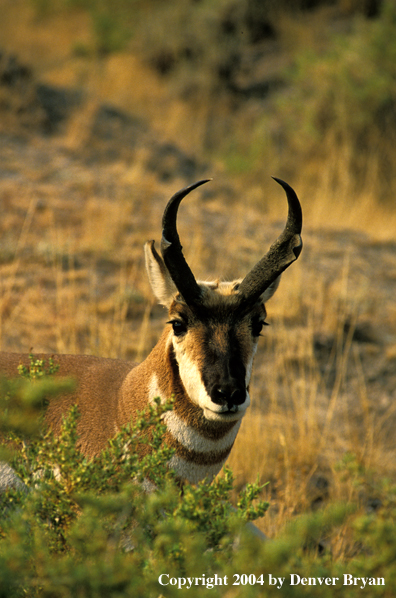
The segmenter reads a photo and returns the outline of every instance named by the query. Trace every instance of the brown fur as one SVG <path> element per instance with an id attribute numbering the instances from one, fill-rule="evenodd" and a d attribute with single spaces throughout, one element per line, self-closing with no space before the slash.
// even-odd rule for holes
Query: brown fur
<path id="1" fill-rule="evenodd" d="M 145 361 L 138 365 L 132 362 L 81 355 L 53 355 L 55 363 L 59 365 L 58 375 L 76 379 L 77 387 L 74 393 L 51 400 L 46 415 L 46 421 L 55 433 L 59 432 L 63 417 L 73 404 L 77 404 L 80 412 L 78 428 L 80 450 L 90 458 L 103 449 L 107 441 L 115 435 L 119 428 L 134 419 L 138 410 L 142 410 L 147 403 L 147 383 L 153 374 L 157 374 L 161 394 L 165 399 L 174 396 L 176 413 L 189 425 L 207 438 L 214 440 L 223 437 L 237 422 L 212 422 L 205 419 L 200 408 L 192 402 L 186 393 L 178 374 L 178 367 L 170 341 L 171 331 L 169 326 L 164 331 L 159 341 Z M 28 355 L 0 352 L 0 372 L 11 377 L 16 377 L 18 364 L 28 365 Z M 200 325 L 190 339 L 189 350 L 194 360 L 199 363 L 202 344 L 203 325 Z M 215 326 L 214 341 L 223 352 L 227 349 L 224 338 L 227 324 Z M 209 291 L 206 302 L 214 307 L 224 306 L 217 291 Z M 184 313 L 188 308 L 182 303 L 174 302 L 170 310 L 170 317 Z M 48 359 L 50 355 L 37 355 Z"/>
<path id="2" fill-rule="evenodd" d="M 54 361 L 60 366 L 58 375 L 72 377 L 77 381 L 76 391 L 50 401 L 46 415 L 46 422 L 55 433 L 59 432 L 63 417 L 73 404 L 77 404 L 80 412 L 78 427 L 80 449 L 88 458 L 98 454 L 121 427 L 136 419 L 137 415 L 158 394 L 162 400 L 174 397 L 174 411 L 164 417 L 167 424 L 166 441 L 177 450 L 172 460 L 182 478 L 198 481 L 207 475 L 215 475 L 231 450 L 240 422 L 250 401 L 247 389 L 259 331 L 266 315 L 264 303 L 277 289 L 280 274 L 298 255 L 295 248 L 301 249 L 301 239 L 298 233 L 299 202 L 291 188 L 278 180 L 287 192 L 289 207 L 295 204 L 288 223 L 292 236 L 286 230 L 269 252 L 269 258 L 263 258 L 243 281 L 197 283 L 178 249 L 179 240 L 173 221 L 175 217 L 174 207 L 187 192 L 207 181 L 202 181 L 173 196 L 164 212 L 166 234 L 171 235 L 169 242 L 165 236 L 162 242 L 163 258 L 156 252 L 153 241 L 145 245 L 147 272 L 154 292 L 159 302 L 168 307 L 170 320 L 174 322 L 166 328 L 157 344 L 144 362 L 138 365 L 132 362 L 86 356 L 54 355 Z M 28 365 L 28 355 L 0 353 L 0 373 L 15 377 L 19 363 Z M 267 275 L 268 284 L 261 290 L 263 271 L 268 267 L 271 273 Z M 241 312 L 241 299 L 246 297 L 247 291 L 251 299 Z M 280 266 L 273 266 L 281 247 Z M 186 294 L 187 306 L 180 294 Z"/>

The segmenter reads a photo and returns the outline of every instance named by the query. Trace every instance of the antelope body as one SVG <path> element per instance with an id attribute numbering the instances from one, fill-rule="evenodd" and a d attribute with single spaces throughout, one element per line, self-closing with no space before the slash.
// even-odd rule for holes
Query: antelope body
<path id="1" fill-rule="evenodd" d="M 249 403 L 249 383 L 258 339 L 266 317 L 265 303 L 277 289 L 280 275 L 299 255 L 302 247 L 301 237 L 302 215 L 298 198 L 291 187 L 279 179 L 275 179 L 285 190 L 289 206 L 286 228 L 267 253 L 243 280 L 211 283 L 196 281 L 183 255 L 176 226 L 177 211 L 181 201 L 189 192 L 208 181 L 200 181 L 176 193 L 169 201 L 163 216 L 163 231 L 160 256 L 155 249 L 154 240 L 145 245 L 147 271 L 153 291 L 160 303 L 167 307 L 169 315 L 167 325 L 154 349 L 142 363 L 80 355 L 55 355 L 54 360 L 59 366 L 59 375 L 73 377 L 77 382 L 77 392 L 50 401 L 45 420 L 55 433 L 59 432 L 63 417 L 72 405 L 77 403 L 81 414 L 78 427 L 80 449 L 88 458 L 97 455 L 122 426 L 136 419 L 136 413 L 156 397 L 164 399 L 174 396 L 174 409 L 163 416 L 167 427 L 165 442 L 176 449 L 170 464 L 180 480 L 195 483 L 205 478 L 212 479 L 220 470 L 229 454 Z M 0 372 L 14 378 L 19 364 L 28 362 L 27 355 L 2 352 L 0 356 Z"/>

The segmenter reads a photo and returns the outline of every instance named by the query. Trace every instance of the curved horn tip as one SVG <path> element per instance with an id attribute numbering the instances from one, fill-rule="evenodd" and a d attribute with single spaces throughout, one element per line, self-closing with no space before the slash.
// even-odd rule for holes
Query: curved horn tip
<path id="1" fill-rule="evenodd" d="M 183 189 L 182 191 L 187 191 L 188 193 L 198 187 L 204 184 L 213 180 L 213 178 L 206 178 L 208 179 L 203 179 L 192 184 Z"/>
<path id="2" fill-rule="evenodd" d="M 195 279 L 195 278 L 182 253 L 182 248 L 177 229 L 177 216 L 179 205 L 184 197 L 196 188 L 213 179 L 204 179 L 182 189 L 173 195 L 168 202 L 163 213 L 162 224 L 162 230 L 161 251 L 164 263 L 174 284 L 188 305 L 198 307 L 201 302 L 201 290 Z"/>
<path id="3" fill-rule="evenodd" d="M 191 186 L 192 190 L 204 184 L 213 180 L 213 178 L 206 178 L 208 179 L 203 179 L 199 181 L 192 185 Z"/>
<path id="4" fill-rule="evenodd" d="M 300 202 L 296 193 L 292 187 L 287 183 L 281 179 L 276 177 L 272 177 L 278 184 L 282 186 L 286 194 L 289 206 L 289 212 L 288 221 L 286 226 L 292 226 L 296 233 L 301 234 L 303 216 L 302 215 L 302 210 Z"/>
<path id="5" fill-rule="evenodd" d="M 274 180 L 286 190 L 287 189 L 288 189 L 294 192 L 294 189 L 287 183 L 281 179 L 277 177 L 273 176 L 272 175 L 273 180 Z"/>
<path id="6" fill-rule="evenodd" d="M 294 203 L 298 204 L 299 209 L 301 210 L 301 206 L 299 200 L 295 191 L 290 185 L 281 179 L 273 176 L 271 178 L 277 182 L 284 190 L 285 191 L 288 198 L 288 201 L 292 200 Z"/>
<path id="7" fill-rule="evenodd" d="M 203 179 L 184 188 L 176 192 L 169 200 L 164 210 L 162 224 L 164 230 L 169 223 L 169 216 L 173 222 L 176 217 L 179 205 L 183 198 L 187 196 L 193 190 L 201 185 L 207 183 L 213 179 Z"/>

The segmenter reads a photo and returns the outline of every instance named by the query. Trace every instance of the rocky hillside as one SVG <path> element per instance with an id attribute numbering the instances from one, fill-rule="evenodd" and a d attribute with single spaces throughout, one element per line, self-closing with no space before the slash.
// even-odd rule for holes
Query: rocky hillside
<path id="1" fill-rule="evenodd" d="M 258 260 L 282 228 L 286 208 L 284 198 L 268 175 L 280 174 L 296 188 L 304 208 L 304 249 L 300 261 L 284 275 L 280 290 L 268 306 L 270 327 L 261 341 L 252 385 L 253 407 L 234 450 L 231 462 L 240 480 L 271 479 L 273 496 L 285 501 L 277 513 L 301 509 L 301 497 L 294 488 L 305 488 L 317 470 L 325 481 L 322 500 L 334 483 L 335 465 L 347 451 L 357 453 L 361 462 L 380 471 L 394 471 L 396 374 L 396 243 L 394 239 L 394 209 L 384 208 L 375 196 L 376 161 L 369 194 L 353 199 L 349 177 L 334 203 L 334 180 L 319 169 L 315 154 L 309 164 L 310 171 L 323 175 L 323 184 L 315 189 L 295 174 L 291 155 L 280 171 L 272 172 L 272 156 L 263 160 L 261 175 L 245 170 L 246 162 L 268 156 L 255 149 L 230 167 L 232 152 L 225 154 L 212 146 L 220 128 L 243 122 L 235 132 L 247 145 L 256 138 L 249 126 L 272 97 L 264 87 L 271 81 L 271 90 L 285 85 L 276 66 L 288 59 L 285 52 L 275 52 L 279 39 L 266 29 L 265 39 L 256 39 L 253 24 L 249 41 L 231 71 L 223 72 L 224 87 L 216 92 L 221 100 L 212 111 L 212 92 L 196 100 L 203 87 L 168 86 L 163 78 L 175 76 L 181 64 L 162 64 L 158 55 L 153 68 L 137 57 L 108 56 L 100 64 L 104 71 L 88 80 L 97 87 L 75 83 L 76 57 L 61 59 L 62 35 L 42 73 L 37 55 L 45 54 L 34 31 L 22 44 L 18 55 L 11 44 L 3 48 L 0 58 L 0 327 L 2 349 L 17 351 L 79 352 L 141 360 L 154 344 L 166 319 L 162 308 L 155 305 L 145 275 L 141 249 L 145 239 L 159 238 L 162 211 L 168 196 L 179 188 L 202 177 L 212 176 L 216 179 L 182 206 L 180 214 L 180 233 L 187 258 L 198 277 L 241 276 Z M 345 182 L 350 145 L 331 155 L 332 172 Z M 235 29 L 238 22 L 233 15 L 222 25 Z M 29 38 L 34 61 L 25 58 Z M 279 147 L 286 147 L 289 141 L 279 137 Z M 27 25 L 21 13 L 21 31 Z M 217 118 L 222 108 L 227 118 Z"/>

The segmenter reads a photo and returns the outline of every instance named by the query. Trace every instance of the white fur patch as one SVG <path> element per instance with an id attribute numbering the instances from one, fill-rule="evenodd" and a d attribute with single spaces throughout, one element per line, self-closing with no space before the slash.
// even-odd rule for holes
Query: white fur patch
<path id="1" fill-rule="evenodd" d="M 257 343 L 256 343 L 251 356 L 246 366 L 246 376 L 245 381 L 246 387 L 249 385 L 251 377 L 253 367 L 254 359 L 257 349 Z"/>
<path id="2" fill-rule="evenodd" d="M 178 477 L 191 483 L 196 484 L 206 478 L 210 483 L 219 472 L 227 459 L 213 465 L 199 465 L 186 460 L 177 455 L 174 455 L 169 462 L 169 467 L 175 471 Z"/>
<path id="3" fill-rule="evenodd" d="M 164 420 L 171 435 L 181 444 L 187 449 L 202 453 L 209 453 L 215 451 L 222 451 L 231 447 L 236 437 L 240 427 L 241 420 L 237 422 L 234 426 L 228 433 L 218 440 L 213 440 L 206 438 L 183 421 L 173 410 L 164 414 Z"/>
<path id="4" fill-rule="evenodd" d="M 160 398 L 162 403 L 163 403 L 167 400 L 166 398 L 162 396 L 159 386 L 157 374 L 153 373 L 149 381 L 148 386 L 148 398 L 150 403 L 153 403 L 155 398 L 159 397 Z"/>
<path id="5" fill-rule="evenodd" d="M 174 297 L 178 292 L 162 259 L 155 249 L 154 242 L 147 242 L 144 247 L 147 273 L 153 291 L 160 304 L 169 307 Z"/>
<path id="6" fill-rule="evenodd" d="M 205 438 L 195 430 L 189 426 L 173 411 L 168 411 L 163 417 L 169 432 L 179 443 L 189 450 L 203 453 L 207 453 L 226 450 L 227 448 L 231 448 L 239 430 L 242 416 L 238 414 L 240 419 L 230 431 L 222 438 L 217 441 Z M 169 467 L 175 471 L 179 478 L 195 484 L 207 477 L 210 482 L 221 469 L 226 459 L 219 463 L 212 465 L 199 465 L 189 461 L 175 454 L 169 462 Z M 157 374 L 153 374 L 150 379 L 148 387 L 149 397 L 149 401 L 152 403 L 154 398 L 159 397 L 163 400 L 159 386 Z"/>
<path id="7" fill-rule="evenodd" d="M 234 414 L 230 416 L 227 406 L 222 406 L 213 402 L 205 389 L 200 372 L 197 366 L 188 356 L 178 343 L 174 341 L 174 348 L 179 368 L 179 373 L 185 389 L 191 400 L 197 405 L 203 409 L 204 415 L 208 420 L 216 420 L 225 421 L 225 417 L 229 421 L 235 421 L 241 419 L 244 415 L 246 410 L 250 403 L 250 398 L 247 392 L 245 402 L 241 405 L 236 406 L 236 410 Z M 223 412 L 227 412 L 226 416 L 221 415 Z"/>

